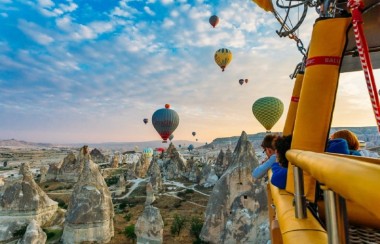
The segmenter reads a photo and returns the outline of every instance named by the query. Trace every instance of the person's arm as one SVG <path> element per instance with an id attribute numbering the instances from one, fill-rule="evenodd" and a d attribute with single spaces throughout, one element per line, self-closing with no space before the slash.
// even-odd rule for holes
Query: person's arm
<path id="1" fill-rule="evenodd" d="M 287 168 L 285 168 L 279 165 L 279 163 L 274 163 L 272 166 L 272 172 L 271 183 L 275 186 L 281 189 L 285 189 L 286 185 L 287 175 Z"/>
<path id="2" fill-rule="evenodd" d="M 276 155 L 274 154 L 272 155 L 271 155 L 269 159 L 262 164 L 257 167 L 253 170 L 252 175 L 255 179 L 259 179 L 265 176 L 267 172 L 272 166 L 273 162 L 274 164 L 276 160 Z"/>

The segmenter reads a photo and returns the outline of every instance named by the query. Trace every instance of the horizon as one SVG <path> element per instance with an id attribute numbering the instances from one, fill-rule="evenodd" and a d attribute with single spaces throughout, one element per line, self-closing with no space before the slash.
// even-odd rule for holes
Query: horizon
<path id="1" fill-rule="evenodd" d="M 2 117 L 0 132 L 1 138 L 21 138 L 26 141 L 43 141 L 51 143 L 96 143 L 101 141 L 124 142 L 154 141 L 161 139 L 151 124 L 152 114 L 167 103 L 180 115 L 179 127 L 174 132 L 174 139 L 210 142 L 214 139 L 238 135 L 244 130 L 248 135 L 266 131 L 252 114 L 252 104 L 261 97 L 270 96 L 278 97 L 284 103 L 284 112 L 271 131 L 282 131 L 285 122 L 294 82 L 289 76 L 302 58 L 293 39 L 278 37 L 275 31 L 281 28 L 272 15 L 262 10 L 250 0 L 233 1 L 223 0 L 147 0 L 94 1 L 72 0 L 42 0 L 35 2 L 0 1 L 0 30 L 3 34 L 0 38 L 0 93 L 0 113 Z M 331 127 L 352 127 L 377 126 L 371 105 L 363 72 L 341 73 Z M 307 48 L 316 14 L 314 10 L 310 10 L 297 33 Z M 214 60 L 214 52 L 222 47 L 230 49 L 234 57 L 223 73 Z M 221 21 L 214 29 L 208 21 L 212 14 L 217 14 Z M 240 85 L 238 79 L 249 79 L 248 83 Z M 374 71 L 374 76 L 380 79 L 380 69 Z M 148 125 L 143 123 L 144 118 L 150 119 Z M 191 135 L 192 131 L 198 132 L 196 138 Z"/>

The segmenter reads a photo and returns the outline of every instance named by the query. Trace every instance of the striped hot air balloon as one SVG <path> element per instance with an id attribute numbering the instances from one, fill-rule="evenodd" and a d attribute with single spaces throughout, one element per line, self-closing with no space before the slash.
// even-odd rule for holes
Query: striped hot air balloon
<path id="1" fill-rule="evenodd" d="M 153 156 L 153 149 L 151 148 L 144 148 L 143 150 L 143 154 L 145 157 L 149 157 L 148 158 Z"/>
<path id="2" fill-rule="evenodd" d="M 169 137 L 174 131 L 178 126 L 179 122 L 179 117 L 176 111 L 170 109 L 170 105 L 166 103 L 165 107 L 154 112 L 152 116 L 152 123 L 154 127 L 163 140 L 163 143 L 166 143 Z"/>
<path id="3" fill-rule="evenodd" d="M 225 48 L 222 48 L 216 51 L 214 56 L 215 62 L 219 65 L 222 70 L 222 72 L 231 61 L 232 59 L 232 53 L 229 49 Z"/>
<path id="4" fill-rule="evenodd" d="M 252 110 L 253 114 L 258 121 L 262 124 L 267 131 L 268 132 L 270 132 L 271 128 L 275 125 L 280 118 L 283 112 L 284 108 L 282 101 L 275 97 L 264 97 L 255 101 L 252 106 Z"/>

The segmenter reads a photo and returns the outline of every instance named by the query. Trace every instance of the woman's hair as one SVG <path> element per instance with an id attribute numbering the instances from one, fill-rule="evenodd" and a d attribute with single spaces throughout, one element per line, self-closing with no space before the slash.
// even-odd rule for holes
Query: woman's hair
<path id="1" fill-rule="evenodd" d="M 349 149 L 352 150 L 358 150 L 360 146 L 360 144 L 356 135 L 352 132 L 348 130 L 341 130 L 337 131 L 330 136 L 331 139 L 334 139 L 341 138 L 346 140 L 348 144 Z"/>
<path id="2" fill-rule="evenodd" d="M 288 135 L 286 136 L 278 137 L 276 140 L 275 144 L 275 148 L 277 151 L 277 159 L 281 166 L 287 168 L 288 166 L 288 161 L 285 155 L 286 153 L 290 148 L 291 147 L 292 135 Z"/>
<path id="3" fill-rule="evenodd" d="M 274 145 L 274 141 L 277 137 L 277 135 L 269 134 L 265 136 L 261 144 L 261 147 L 264 148 L 268 148 L 275 149 Z"/>

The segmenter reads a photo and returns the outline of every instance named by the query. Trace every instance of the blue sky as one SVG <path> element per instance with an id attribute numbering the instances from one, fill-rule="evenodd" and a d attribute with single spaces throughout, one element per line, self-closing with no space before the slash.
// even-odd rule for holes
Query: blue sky
<path id="1" fill-rule="evenodd" d="M 249 134 L 265 131 L 252 114 L 251 107 L 254 101 L 263 96 L 275 96 L 281 99 L 285 106 L 284 114 L 272 131 L 282 130 L 294 82 L 288 78 L 302 57 L 292 40 L 278 37 L 275 31 L 280 27 L 272 15 L 259 9 L 253 2 L 246 0 L 231 1 L 156 0 L 132 1 L 126 0 L 56 1 L 50 0 L 30 1 L 0 0 L 0 112 L 1 116 L 0 139 L 16 139 L 40 142 L 62 142 L 150 141 L 160 139 L 150 122 L 147 126 L 142 122 L 143 118 L 150 118 L 154 112 L 168 102 L 180 117 L 180 125 L 174 133 L 175 139 L 195 140 L 190 132 L 196 131 L 199 141 L 208 142 L 217 137 L 240 135 L 243 129 Z M 342 74 L 333 124 L 337 126 L 354 126 L 375 125 L 368 95 L 362 73 Z M 214 62 L 214 52 L 220 48 L 229 48 L 233 54 L 233 60 L 224 73 Z M 306 46 L 310 37 L 311 26 L 316 16 L 311 12 L 298 33 Z M 220 19 L 219 25 L 213 29 L 207 20 L 215 13 Z M 248 84 L 240 86 L 237 81 L 242 78 L 249 80 Z M 379 71 L 374 76 L 379 77 Z"/>

